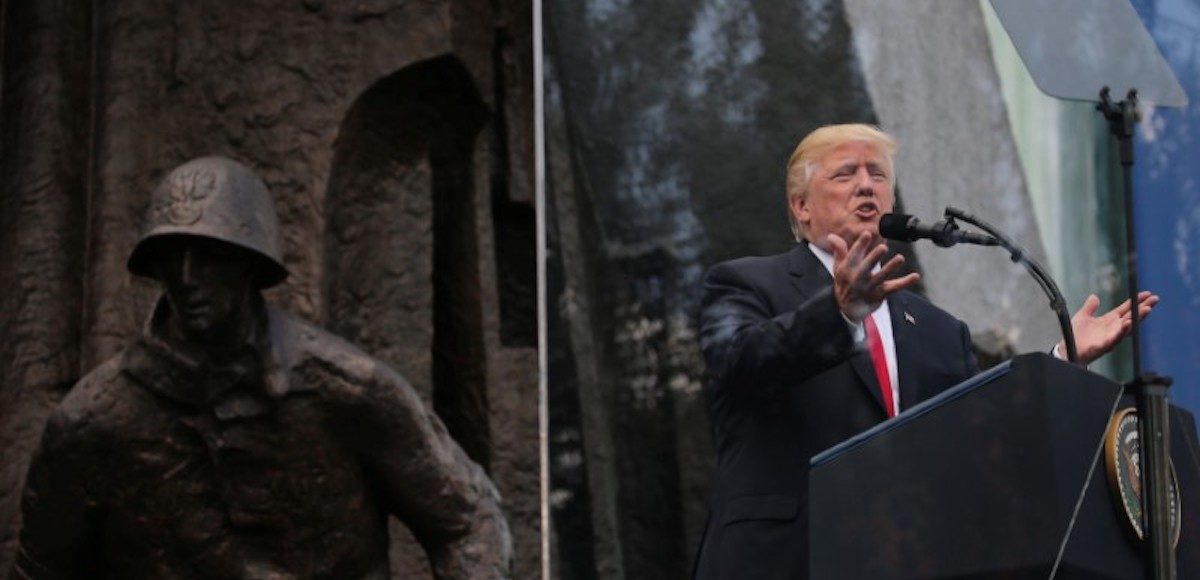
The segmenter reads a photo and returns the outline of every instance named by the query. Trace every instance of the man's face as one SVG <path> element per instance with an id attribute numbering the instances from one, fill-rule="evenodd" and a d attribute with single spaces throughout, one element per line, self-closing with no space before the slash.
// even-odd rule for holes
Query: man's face
<path id="1" fill-rule="evenodd" d="M 807 196 L 792 198 L 790 204 L 796 218 L 805 228 L 805 238 L 828 251 L 832 250 L 826 241 L 828 234 L 838 234 L 850 246 L 861 232 L 870 232 L 878 243 L 878 225 L 881 215 L 893 211 L 892 168 L 886 155 L 866 142 L 850 142 L 834 147 L 818 160 L 809 184 Z"/>
<path id="2" fill-rule="evenodd" d="M 227 338 L 230 332 L 239 328 L 242 316 L 246 315 L 244 306 L 253 288 L 252 263 L 245 252 L 227 244 L 202 238 L 188 240 L 169 245 L 161 256 L 160 279 L 164 284 L 167 298 L 185 339 L 201 341 Z"/>

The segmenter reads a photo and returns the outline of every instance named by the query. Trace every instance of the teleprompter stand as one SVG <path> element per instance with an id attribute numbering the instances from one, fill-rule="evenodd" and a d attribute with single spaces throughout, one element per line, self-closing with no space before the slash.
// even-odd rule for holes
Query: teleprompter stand
<path id="1" fill-rule="evenodd" d="M 1166 396 L 1172 380 L 1141 369 L 1138 311 L 1137 257 L 1134 218 L 1132 168 L 1134 160 L 1133 131 L 1139 119 L 1139 97 L 1160 106 L 1179 107 L 1187 104 L 1187 97 L 1128 0 L 991 0 L 992 5 L 1039 89 L 1052 96 L 1069 100 L 1098 101 L 1097 109 L 1103 114 L 1119 146 L 1125 204 L 1128 284 L 1133 316 L 1132 334 L 1133 378 L 1124 387 L 1137 398 L 1141 447 L 1141 478 L 1145 517 L 1144 568 L 1147 579 L 1168 580 L 1176 577 L 1175 557 L 1169 534 L 1168 480 L 1169 476 L 1169 428 Z M 1112 102 L 1111 93 L 1126 94 L 1124 101 Z"/>
<path id="2" fill-rule="evenodd" d="M 1137 399 L 1142 460 L 1142 487 L 1146 505 L 1144 527 L 1148 531 L 1145 546 L 1146 576 L 1155 579 L 1171 579 L 1177 576 L 1169 526 L 1169 456 L 1169 423 L 1167 419 L 1167 393 L 1173 379 L 1142 370 L 1141 362 L 1139 321 L 1135 315 L 1131 333 L 1134 378 L 1124 386 Z M 1101 90 L 1097 108 L 1109 123 L 1110 131 L 1117 140 L 1122 174 L 1128 260 L 1128 285 L 1131 304 L 1137 304 L 1138 292 L 1132 173 L 1134 160 L 1133 129 L 1140 119 L 1136 89 L 1130 89 L 1125 100 L 1113 103 L 1107 86 Z"/>

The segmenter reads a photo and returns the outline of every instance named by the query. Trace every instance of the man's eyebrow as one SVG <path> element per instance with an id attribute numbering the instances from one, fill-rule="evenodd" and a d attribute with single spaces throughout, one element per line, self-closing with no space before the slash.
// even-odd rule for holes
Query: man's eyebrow
<path id="1" fill-rule="evenodd" d="M 833 168 L 833 173 L 839 172 L 843 170 L 852 168 L 857 165 L 857 160 L 852 158 L 843 161 L 837 164 Z"/>

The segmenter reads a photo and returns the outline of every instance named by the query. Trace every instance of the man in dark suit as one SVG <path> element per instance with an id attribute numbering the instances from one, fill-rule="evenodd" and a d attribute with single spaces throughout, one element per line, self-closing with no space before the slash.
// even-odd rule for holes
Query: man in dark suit
<path id="1" fill-rule="evenodd" d="M 783 255 L 737 259 L 714 266 L 705 277 L 699 338 L 707 369 L 711 416 L 715 427 L 718 462 L 708 520 L 695 565 L 695 578 L 806 578 L 808 574 L 807 472 L 810 457 L 968 378 L 977 371 L 967 325 L 907 289 L 919 280 L 917 272 L 891 279 L 903 263 L 902 255 L 880 264 L 887 250 L 878 233 L 879 218 L 893 209 L 895 140 L 875 127 L 855 124 L 827 126 L 814 131 L 800 143 L 788 164 L 788 202 L 793 230 L 800 244 Z M 1072 320 L 1081 361 L 1085 364 L 1107 352 L 1130 330 L 1129 302 L 1097 318 L 1098 298 L 1091 295 Z M 1158 300 L 1157 296 L 1142 292 L 1139 309 L 1143 317 Z"/>

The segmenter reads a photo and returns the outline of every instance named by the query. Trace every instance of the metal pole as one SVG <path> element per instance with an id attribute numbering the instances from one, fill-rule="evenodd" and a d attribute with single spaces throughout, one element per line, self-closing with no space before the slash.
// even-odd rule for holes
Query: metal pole
<path id="1" fill-rule="evenodd" d="M 1166 398 L 1171 379 L 1143 372 L 1141 367 L 1137 267 L 1132 171 L 1134 161 L 1133 128 L 1139 120 L 1136 90 L 1131 90 L 1124 101 L 1113 104 L 1109 95 L 1109 90 L 1106 86 L 1100 93 L 1101 101 L 1097 107 L 1109 122 L 1110 129 L 1118 141 L 1123 178 L 1123 188 L 1126 218 L 1126 239 L 1128 258 L 1128 281 L 1132 320 L 1133 378 L 1125 387 L 1137 397 L 1143 497 L 1144 562 L 1146 577 L 1158 580 L 1174 580 L 1176 575 L 1175 558 L 1170 530 L 1168 420 Z"/>

